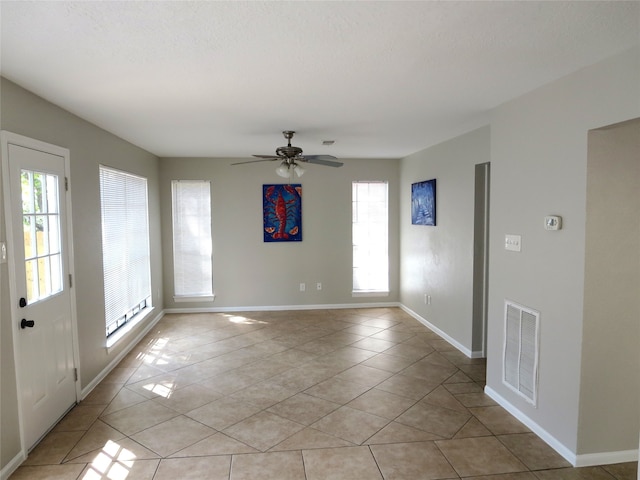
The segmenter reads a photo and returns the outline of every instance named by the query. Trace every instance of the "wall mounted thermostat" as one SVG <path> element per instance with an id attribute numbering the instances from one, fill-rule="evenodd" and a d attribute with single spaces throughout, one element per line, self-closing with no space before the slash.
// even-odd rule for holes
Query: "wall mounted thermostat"
<path id="1" fill-rule="evenodd" d="M 544 221 L 544 225 L 546 230 L 560 230 L 562 227 L 562 217 L 558 216 L 545 216 Z"/>

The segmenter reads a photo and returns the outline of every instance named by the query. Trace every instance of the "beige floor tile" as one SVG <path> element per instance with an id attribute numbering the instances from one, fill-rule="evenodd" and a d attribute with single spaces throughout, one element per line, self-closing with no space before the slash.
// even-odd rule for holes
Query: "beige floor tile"
<path id="1" fill-rule="evenodd" d="M 95 462 L 100 462 L 107 457 L 111 458 L 115 458 L 121 461 L 128 461 L 158 459 L 159 455 L 127 437 L 116 440 L 108 440 L 100 447 L 92 451 L 69 460 L 64 463 L 74 463 L 91 464 Z"/>
<path id="2" fill-rule="evenodd" d="M 256 379 L 249 376 L 240 374 L 235 371 L 232 371 L 209 378 L 199 383 L 200 385 L 210 389 L 222 395 L 229 395 L 256 383 Z"/>
<path id="3" fill-rule="evenodd" d="M 334 378 L 361 385 L 372 387 L 389 378 L 392 374 L 387 371 L 363 365 L 356 365 L 342 372 L 334 377 Z"/>
<path id="4" fill-rule="evenodd" d="M 445 388 L 443 386 L 439 386 L 424 397 L 423 402 L 433 405 L 439 406 L 464 413 L 469 413 L 466 407 L 454 396 Z"/>
<path id="5" fill-rule="evenodd" d="M 447 383 L 448 381 L 442 384 L 449 392 L 455 395 L 464 394 L 475 394 L 482 393 L 482 389 L 477 383 L 469 381 L 462 383 Z M 481 406 L 479 405 L 464 405 L 467 406 Z M 458 372 L 459 375 L 462 372 Z"/>
<path id="6" fill-rule="evenodd" d="M 481 392 L 476 393 L 464 393 L 456 394 L 455 398 L 466 407 L 471 407 L 494 406 L 498 404 L 487 395 Z"/>
<path id="7" fill-rule="evenodd" d="M 442 439 L 439 435 L 437 435 L 405 425 L 395 422 L 391 422 L 375 435 L 367 440 L 366 444 L 372 445 L 377 444 L 403 443 L 414 442 L 419 442 Z"/>
<path id="8" fill-rule="evenodd" d="M 345 380 L 341 380 L 334 377 L 328 380 L 322 382 L 304 391 L 304 393 L 332 402 L 337 403 L 342 405 L 354 399 L 366 391 L 370 389 L 370 387 L 355 383 Z"/>
<path id="9" fill-rule="evenodd" d="M 382 477 L 375 461 L 368 447 L 351 447 L 347 448 L 304 450 L 302 452 L 306 474 L 306 480 L 382 480 Z"/>
<path id="10" fill-rule="evenodd" d="M 100 420 L 97 420 L 87 432 L 82 432 L 83 434 L 82 438 L 77 441 L 66 457 L 65 462 L 76 458 L 85 454 L 101 448 L 109 441 L 118 441 L 126 437 L 124 434 L 108 425 Z"/>
<path id="11" fill-rule="evenodd" d="M 399 373 L 382 382 L 376 386 L 376 388 L 412 399 L 419 400 L 433 390 L 438 387 L 438 383 L 431 383 L 408 376 Z"/>
<path id="12" fill-rule="evenodd" d="M 371 445 L 371 450 L 382 473 L 385 480 L 427 480 L 453 478 L 458 478 L 457 474 L 433 442 L 416 442 L 412 443 L 399 443 L 383 445 Z"/>
<path id="13" fill-rule="evenodd" d="M 338 447 L 355 446 L 353 443 L 326 433 L 320 431 L 310 427 L 308 427 L 293 435 L 277 445 L 271 448 L 270 451 L 298 450 L 303 449 L 332 448 Z"/>
<path id="14" fill-rule="evenodd" d="M 627 463 L 622 463 L 603 466 L 603 469 L 612 475 L 618 480 L 634 480 L 638 478 L 638 462 L 625 462 Z"/>
<path id="15" fill-rule="evenodd" d="M 341 407 L 341 408 L 329 414 L 317 422 L 311 425 L 311 427 L 359 445 L 370 437 L 374 435 L 390 422 L 389 420 L 348 407 Z"/>
<path id="16" fill-rule="evenodd" d="M 612 480 L 613 477 L 602 467 L 597 466 L 595 467 L 569 468 L 565 468 L 537 471 L 533 474 L 540 480 Z"/>
<path id="17" fill-rule="evenodd" d="M 106 384 L 110 384 L 114 383 L 118 384 L 122 384 L 126 383 L 129 378 L 137 369 L 137 367 L 128 367 L 118 366 L 111 371 L 103 380 L 101 383 Z"/>
<path id="18" fill-rule="evenodd" d="M 82 401 L 82 405 L 107 405 L 118 395 L 124 384 L 110 383 L 99 383 Z"/>
<path id="19" fill-rule="evenodd" d="M 166 397 L 160 396 L 152 399 L 157 403 L 181 413 L 186 413 L 197 408 L 220 398 L 222 395 L 213 391 L 213 390 L 202 386 L 198 384 L 193 384 L 174 391 Z"/>
<path id="20" fill-rule="evenodd" d="M 515 473 L 500 474 L 494 475 L 490 475 L 471 477 L 475 480 L 537 480 L 534 474 L 530 472 L 517 472 Z"/>
<path id="21" fill-rule="evenodd" d="M 232 459 L 230 480 L 305 480 L 305 472 L 301 452 L 273 452 L 256 454 L 234 455 Z"/>
<path id="22" fill-rule="evenodd" d="M 106 461 L 97 461 L 87 466 L 80 475 L 79 479 L 104 480 L 123 479 L 152 480 L 159 464 L 160 459 L 152 460 L 114 461 L 110 462 Z"/>
<path id="23" fill-rule="evenodd" d="M 567 467 L 571 466 L 568 462 L 536 435 L 532 433 L 502 435 L 497 437 L 503 444 L 531 470 L 538 470 Z"/>
<path id="24" fill-rule="evenodd" d="M 52 432 L 43 439 L 28 456 L 23 465 L 48 465 L 61 463 L 71 450 L 84 434 L 86 432 L 80 431 L 72 431 L 70 432 Z"/>
<path id="25" fill-rule="evenodd" d="M 129 436 L 163 422 L 179 415 L 176 411 L 163 406 L 156 403 L 151 400 L 146 401 L 101 417 L 101 420 L 123 433 Z"/>
<path id="26" fill-rule="evenodd" d="M 406 369 L 402 371 L 402 374 L 408 376 L 430 383 L 440 384 L 456 373 L 457 370 L 455 366 L 449 365 L 440 365 L 431 363 L 422 359 L 412 365 Z"/>
<path id="27" fill-rule="evenodd" d="M 276 445 L 304 428 L 304 426 L 265 411 L 263 411 L 236 424 L 224 430 L 225 434 L 263 452 Z"/>
<path id="28" fill-rule="evenodd" d="M 21 466 L 11 475 L 10 480 L 74 480 L 78 478 L 81 478 L 80 475 L 85 466 L 83 465 L 74 465 L 67 464 L 63 465 L 29 466 Z"/>
<path id="29" fill-rule="evenodd" d="M 396 419 L 397 422 L 432 433 L 447 438 L 452 438 L 469 419 L 472 415 L 437 406 L 419 402 Z"/>
<path id="30" fill-rule="evenodd" d="M 475 417 L 471 417 L 468 421 L 456 434 L 453 438 L 466 438 L 488 436 L 492 435 L 490 431 Z"/>
<path id="31" fill-rule="evenodd" d="M 416 361 L 418 361 L 423 358 L 427 355 L 433 352 L 433 348 L 424 348 L 424 346 L 418 346 L 409 344 L 405 342 L 406 343 L 399 344 L 385 351 L 384 353 L 389 355 L 402 357 Z"/>
<path id="32" fill-rule="evenodd" d="M 55 432 L 68 431 L 86 431 L 97 419 L 105 409 L 105 405 L 76 405 L 56 426 L 53 431 Z"/>
<path id="33" fill-rule="evenodd" d="M 212 480 L 228 480 L 230 472 L 231 458 L 230 454 L 223 456 L 215 456 L 184 458 L 174 458 L 161 460 L 153 480 L 199 480 L 203 479 Z"/>
<path id="34" fill-rule="evenodd" d="M 282 417 L 304 425 L 309 425 L 340 407 L 342 405 L 303 393 L 299 393 L 283 401 L 268 408 L 268 411 Z"/>
<path id="35" fill-rule="evenodd" d="M 470 412 L 477 418 L 495 435 L 518 433 L 527 433 L 531 431 L 528 428 L 504 409 L 500 406 L 490 406 L 486 407 L 479 407 L 469 408 Z"/>
<path id="36" fill-rule="evenodd" d="M 234 399 L 254 405 L 262 409 L 266 409 L 296 394 L 298 390 L 285 387 L 271 382 L 267 380 L 248 387 L 232 394 L 229 398 Z"/>
<path id="37" fill-rule="evenodd" d="M 387 371 L 393 373 L 397 373 L 416 362 L 414 360 L 409 358 L 390 355 L 384 353 L 380 353 L 363 362 L 363 365 Z"/>
<path id="38" fill-rule="evenodd" d="M 348 406 L 374 415 L 392 420 L 400 415 L 409 408 L 415 404 L 414 400 L 381 390 L 373 388 L 347 404 Z"/>
<path id="39" fill-rule="evenodd" d="M 149 398 L 135 392 L 127 387 L 123 387 L 117 394 L 104 410 L 102 413 L 103 416 L 143 402 L 148 400 Z"/>
<path id="40" fill-rule="evenodd" d="M 227 397 L 224 397 L 220 399 L 191 411 L 186 414 L 189 417 L 208 426 L 217 430 L 222 430 L 247 418 L 259 412 L 260 408 L 254 405 L 232 399 Z"/>
<path id="41" fill-rule="evenodd" d="M 250 453 L 255 453 L 259 451 L 222 433 L 219 432 L 171 455 L 171 457 L 188 457 L 237 454 Z"/>
<path id="42" fill-rule="evenodd" d="M 162 457 L 166 457 L 195 443 L 217 432 L 211 428 L 184 416 L 178 416 L 133 435 L 131 438 L 145 447 L 157 453 Z"/>
<path id="43" fill-rule="evenodd" d="M 396 345 L 396 343 L 387 340 L 376 338 L 371 337 L 367 337 L 363 339 L 358 341 L 350 345 L 353 347 L 360 348 L 380 353 Z"/>
<path id="44" fill-rule="evenodd" d="M 475 438 L 434 441 L 459 475 L 463 477 L 527 471 L 527 467 L 523 464 L 512 454 L 494 437 L 480 437 Z"/>

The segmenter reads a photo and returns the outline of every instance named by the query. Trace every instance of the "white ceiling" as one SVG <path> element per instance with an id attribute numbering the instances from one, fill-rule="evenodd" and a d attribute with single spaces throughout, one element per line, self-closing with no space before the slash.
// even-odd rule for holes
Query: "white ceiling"
<path id="1" fill-rule="evenodd" d="M 264 1 L 153 1 L 37 2 L 1 1 L 1 72 L 6 78 L 158 156 L 247 157 L 254 153 L 269 154 L 285 143 L 281 130 L 297 130 L 293 143 L 309 154 L 331 154 L 344 158 L 402 157 L 485 123 L 487 110 L 537 87 L 640 43 L 640 1 L 528 1 L 512 2 L 490 1 L 382 1 Z M 336 140 L 334 147 L 322 146 L 321 141 Z"/>

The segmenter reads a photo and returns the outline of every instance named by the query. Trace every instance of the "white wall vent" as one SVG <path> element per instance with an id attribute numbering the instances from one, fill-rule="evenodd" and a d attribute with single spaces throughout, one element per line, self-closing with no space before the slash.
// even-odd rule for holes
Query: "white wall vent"
<path id="1" fill-rule="evenodd" d="M 505 300 L 505 321 L 503 367 L 503 383 L 525 398 L 529 402 L 535 406 L 537 402 L 538 371 L 539 335 L 539 322 L 540 314 L 536 311 L 510 301 Z"/>

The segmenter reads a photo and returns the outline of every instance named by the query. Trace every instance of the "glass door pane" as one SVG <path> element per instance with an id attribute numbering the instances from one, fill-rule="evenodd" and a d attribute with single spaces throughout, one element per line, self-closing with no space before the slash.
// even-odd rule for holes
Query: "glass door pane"
<path id="1" fill-rule="evenodd" d="M 28 305 L 58 293 L 62 290 L 62 265 L 59 206 L 58 176 L 50 174 L 26 170 L 21 170 L 21 186 L 23 210 L 23 234 L 24 238 L 27 299 Z"/>

